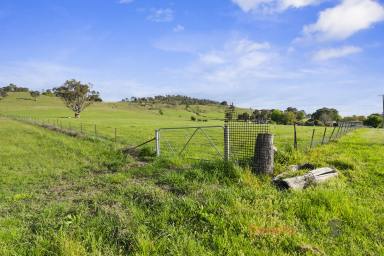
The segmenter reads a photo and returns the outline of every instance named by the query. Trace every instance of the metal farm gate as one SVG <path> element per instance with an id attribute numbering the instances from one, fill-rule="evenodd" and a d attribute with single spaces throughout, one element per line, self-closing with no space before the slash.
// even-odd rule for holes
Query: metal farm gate
<path id="1" fill-rule="evenodd" d="M 225 158 L 224 145 L 224 126 L 199 126 L 197 127 L 185 127 L 165 128 L 157 129 L 155 133 L 156 151 L 157 156 L 177 157 L 181 157 L 189 159 L 202 160 L 216 160 Z"/>
<path id="2" fill-rule="evenodd" d="M 256 118 L 250 114 L 238 113 L 232 109 L 228 109 L 225 114 L 224 126 L 209 126 L 187 127 L 163 128 L 156 130 L 155 136 L 157 156 L 178 157 L 200 160 L 230 160 L 243 165 L 252 165 L 254 160 L 256 139 L 259 134 L 270 133 L 269 126 L 266 122 Z"/>

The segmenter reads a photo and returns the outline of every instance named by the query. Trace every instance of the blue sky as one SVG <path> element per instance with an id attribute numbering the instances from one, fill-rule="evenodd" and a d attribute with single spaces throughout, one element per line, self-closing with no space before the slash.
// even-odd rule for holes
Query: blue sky
<path id="1" fill-rule="evenodd" d="M 162 94 L 180 94 L 229 101 L 240 106 L 258 108 L 283 108 L 294 106 L 309 112 L 321 107 L 336 107 L 343 115 L 381 112 L 381 102 L 378 95 L 384 93 L 384 2 L 368 0 L 172 0 L 7 0 L 0 0 L 0 85 L 14 83 L 36 89 L 45 89 L 60 85 L 67 79 L 75 78 L 93 84 L 106 100 L 119 100 L 126 97 Z"/>

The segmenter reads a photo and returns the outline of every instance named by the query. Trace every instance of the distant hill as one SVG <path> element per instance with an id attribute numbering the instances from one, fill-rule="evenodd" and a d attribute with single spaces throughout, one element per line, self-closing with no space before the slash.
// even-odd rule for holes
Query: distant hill
<path id="1" fill-rule="evenodd" d="M 121 101 L 126 102 L 147 103 L 159 103 L 177 105 L 223 105 L 225 106 L 229 104 L 225 101 L 220 102 L 212 100 L 195 98 L 187 96 L 179 95 L 166 95 L 164 96 L 160 95 L 156 95 L 158 96 L 150 97 L 136 97 L 126 98 Z"/>

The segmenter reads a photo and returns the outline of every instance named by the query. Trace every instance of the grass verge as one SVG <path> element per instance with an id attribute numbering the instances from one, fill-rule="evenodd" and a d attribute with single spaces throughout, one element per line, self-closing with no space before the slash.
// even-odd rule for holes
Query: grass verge
<path id="1" fill-rule="evenodd" d="M 383 200 L 384 192 L 384 133 L 379 130 L 362 129 L 347 135 L 339 141 L 316 149 L 306 154 L 281 152 L 277 159 L 277 172 L 282 172 L 289 163 L 311 162 L 318 166 L 329 165 L 336 167 L 341 173 L 340 177 L 326 184 L 295 192 L 277 190 L 271 183 L 270 177 L 260 177 L 235 166 L 225 169 L 222 162 L 209 162 L 190 165 L 180 162 L 158 159 L 149 164 L 143 165 L 102 143 L 73 138 L 37 127 L 0 118 L 0 180 L 0 255 L 195 255 L 263 255 L 267 254 L 314 255 L 383 255 L 384 233 L 382 229 L 384 222 Z"/>

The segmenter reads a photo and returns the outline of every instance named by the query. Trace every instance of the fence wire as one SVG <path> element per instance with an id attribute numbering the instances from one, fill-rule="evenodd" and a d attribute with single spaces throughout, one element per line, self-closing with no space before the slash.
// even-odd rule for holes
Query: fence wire
<path id="1" fill-rule="evenodd" d="M 272 132 L 275 136 L 275 145 L 279 148 L 283 148 L 287 146 L 292 147 L 299 150 L 307 150 L 319 146 L 327 144 L 333 141 L 336 141 L 348 133 L 356 129 L 363 127 L 362 122 L 339 122 L 334 124 L 334 126 L 315 126 L 285 125 L 272 125 Z"/>
<path id="2" fill-rule="evenodd" d="M 240 113 L 236 112 L 233 108 L 228 108 L 225 113 L 225 126 L 228 127 L 229 133 L 229 155 L 231 160 L 237 162 L 241 164 L 252 165 L 254 159 L 253 158 L 255 154 L 255 147 L 257 135 L 260 134 L 270 133 L 270 127 L 266 120 L 262 120 L 257 118 L 252 115 L 244 115 L 244 113 Z"/>
<path id="3" fill-rule="evenodd" d="M 169 128 L 164 128 L 158 129 L 159 137 L 159 142 L 158 154 L 168 157 L 181 157 L 189 159 L 204 160 L 212 160 L 223 159 L 224 155 L 224 149 L 223 126 L 203 126 L 201 127 L 191 127 Z"/>

